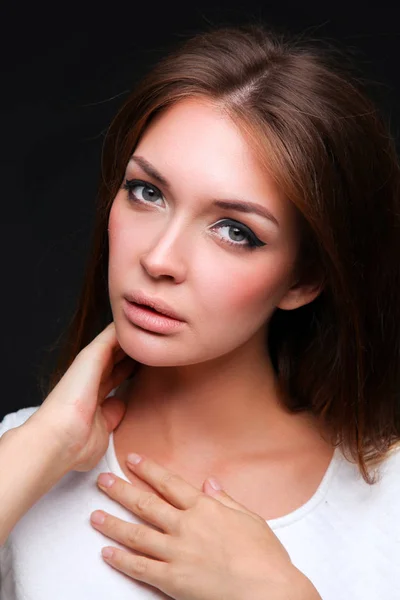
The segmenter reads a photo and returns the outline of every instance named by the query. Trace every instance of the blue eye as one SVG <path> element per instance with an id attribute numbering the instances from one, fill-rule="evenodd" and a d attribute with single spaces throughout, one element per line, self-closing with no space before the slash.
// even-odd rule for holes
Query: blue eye
<path id="1" fill-rule="evenodd" d="M 252 250 L 267 245 L 257 238 L 251 230 L 243 224 L 237 221 L 230 219 L 225 219 L 212 227 L 212 230 L 219 229 L 235 230 L 234 236 L 238 235 L 244 238 L 244 244 L 242 240 L 227 239 L 226 237 L 220 237 L 223 242 L 238 249 Z M 122 187 L 128 192 L 129 201 L 144 204 L 155 204 L 154 200 L 163 197 L 160 191 L 156 187 L 138 179 L 126 180 Z M 139 195 L 135 190 L 140 188 Z"/>
<path id="2" fill-rule="evenodd" d="M 132 180 L 125 180 L 123 188 L 128 191 L 128 195 L 131 201 L 148 202 L 153 203 L 154 197 L 158 195 L 162 196 L 158 189 L 152 186 L 141 180 L 134 179 Z M 139 192 L 143 195 L 143 200 L 135 193 L 132 191 L 136 188 L 142 188 L 143 192 Z"/>
<path id="3" fill-rule="evenodd" d="M 231 219 L 226 219 L 213 227 L 212 229 L 224 229 L 231 230 L 235 231 L 234 236 L 239 235 L 245 238 L 245 243 L 241 243 L 240 244 L 241 240 L 237 241 L 233 241 L 233 239 L 229 239 L 223 238 L 224 242 L 230 245 L 247 249 L 251 250 L 260 247 L 267 245 L 257 238 L 253 232 L 245 226 L 239 222 L 235 221 Z"/>

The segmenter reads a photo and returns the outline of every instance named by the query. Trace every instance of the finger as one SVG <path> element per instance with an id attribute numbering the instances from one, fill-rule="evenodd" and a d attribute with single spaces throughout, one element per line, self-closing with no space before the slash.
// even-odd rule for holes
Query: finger
<path id="1" fill-rule="evenodd" d="M 168 533 L 172 533 L 177 532 L 180 515 L 177 509 L 169 504 L 162 498 L 151 492 L 140 490 L 131 483 L 129 483 L 110 473 L 99 475 L 97 482 L 98 486 L 110 497 L 125 507 L 143 520 L 148 522 Z M 100 475 L 107 475 L 111 483 L 110 487 L 104 485 L 104 478 Z"/>
<path id="2" fill-rule="evenodd" d="M 100 384 L 99 388 L 99 392 L 100 404 L 105 400 L 108 395 L 112 390 L 120 385 L 132 372 L 136 365 L 136 361 L 129 356 L 127 356 L 117 364 L 114 368 L 112 372 L 106 380 Z"/>
<path id="3" fill-rule="evenodd" d="M 169 543 L 170 538 L 164 533 L 157 531 L 146 525 L 131 523 L 127 522 L 105 512 L 97 510 L 91 514 L 91 525 L 108 537 L 122 544 L 128 548 L 148 555 L 152 558 L 168 561 L 172 559 L 172 552 Z M 94 519 L 104 518 L 103 523 L 98 522 Z"/>
<path id="4" fill-rule="evenodd" d="M 169 564 L 164 562 L 145 557 L 139 556 L 114 547 L 107 547 L 102 549 L 102 553 L 104 560 L 114 568 L 125 574 L 133 579 L 144 582 L 152 586 L 157 588 L 168 595 L 170 574 Z M 108 549 L 112 550 L 112 557 L 105 557 L 103 552 Z"/>
<path id="5" fill-rule="evenodd" d="M 112 373 L 110 377 L 110 382 L 112 386 L 111 390 L 124 380 L 133 370 L 136 365 L 136 361 L 129 356 L 127 356 L 119 362 L 114 368 Z"/>
<path id="6" fill-rule="evenodd" d="M 97 343 L 104 344 L 108 347 L 110 346 L 114 348 L 118 345 L 118 340 L 117 338 L 115 324 L 112 320 L 91 342 L 97 344 Z"/>
<path id="7" fill-rule="evenodd" d="M 112 321 L 98 334 L 93 338 L 89 344 L 82 348 L 79 354 L 84 354 L 91 353 L 93 346 L 99 346 L 103 347 L 107 354 L 112 354 L 117 351 L 120 346 L 117 336 L 114 321 Z"/>
<path id="8" fill-rule="evenodd" d="M 255 513 L 251 511 L 245 506 L 235 500 L 230 496 L 222 489 L 217 490 L 211 485 L 210 481 L 216 482 L 220 487 L 220 485 L 214 478 L 210 478 L 205 480 L 203 487 L 204 490 L 207 495 L 211 496 L 227 507 L 232 508 L 253 516 L 257 517 L 261 519 L 261 517 Z"/>
<path id="9" fill-rule="evenodd" d="M 133 454 L 128 455 L 127 464 L 130 469 L 139 477 L 148 483 L 170 503 L 177 508 L 182 509 L 186 509 L 192 507 L 201 493 L 199 490 L 187 482 L 179 475 L 169 470 L 147 457 L 142 457 L 139 463 L 134 463 L 129 461 L 129 456 L 136 456 Z"/>
<path id="10" fill-rule="evenodd" d="M 114 364 L 116 364 L 121 361 L 121 360 L 127 356 L 127 354 L 123 349 L 121 346 L 118 346 L 114 348 L 113 352 L 113 356 Z"/>
<path id="11" fill-rule="evenodd" d="M 114 323 L 112 322 L 86 346 L 81 349 L 74 362 L 77 368 L 82 369 L 87 374 L 89 364 L 95 379 L 99 378 L 100 383 L 104 383 L 108 378 L 111 373 L 114 366 L 115 359 L 115 355 L 119 356 L 122 350 L 117 337 Z"/>
<path id="12" fill-rule="evenodd" d="M 109 325 L 102 330 L 90 343 L 81 350 L 79 354 L 84 355 L 85 359 L 87 354 L 92 354 L 94 346 L 100 346 L 99 350 L 96 350 L 96 359 L 102 364 L 111 362 L 113 364 L 122 358 L 125 353 L 120 344 L 118 339 L 114 322 L 112 321 Z"/>
<path id="13" fill-rule="evenodd" d="M 115 396 L 108 398 L 102 403 L 101 407 L 101 411 L 104 418 L 106 422 L 107 431 L 110 433 L 116 428 L 121 421 L 126 411 L 127 407 L 125 402 L 119 398 Z"/>

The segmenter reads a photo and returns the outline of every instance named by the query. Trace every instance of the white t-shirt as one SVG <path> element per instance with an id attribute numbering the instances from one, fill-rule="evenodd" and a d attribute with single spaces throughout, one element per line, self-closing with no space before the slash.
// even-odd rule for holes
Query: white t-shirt
<path id="1" fill-rule="evenodd" d="M 289 553 L 293 564 L 311 580 L 324 600 L 400 600 L 400 450 L 394 450 L 381 467 L 382 476 L 376 485 L 370 486 L 363 480 L 356 466 L 345 459 L 340 449 L 336 449 L 332 460 L 315 494 L 304 505 L 287 515 L 267 522 Z M 108 565 L 101 556 L 101 549 L 108 545 L 125 548 L 94 529 L 90 523 L 90 514 L 98 508 L 129 522 L 144 523 L 121 505 L 107 497 L 96 485 L 98 473 L 109 471 L 128 481 L 117 462 L 112 433 L 108 450 L 97 466 L 89 472 L 69 472 L 21 518 L 0 550 L 0 600 L 109 600 L 113 598 L 143 600 L 168 597 L 156 588 L 130 578 Z M 0 424 L 0 434 L 25 422 L 40 407 L 30 407 L 8 414 Z"/>

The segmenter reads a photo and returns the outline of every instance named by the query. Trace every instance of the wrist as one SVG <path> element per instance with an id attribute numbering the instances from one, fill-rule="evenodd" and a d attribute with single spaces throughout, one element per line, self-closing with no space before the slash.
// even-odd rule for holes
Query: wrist
<path id="1" fill-rule="evenodd" d="M 42 435 L 37 428 L 23 424 L 4 433 L 0 440 L 0 471 L 1 475 L 0 496 L 0 544 L 2 546 L 15 525 L 31 507 L 57 483 L 68 471 L 67 465 L 61 460 L 58 448 L 46 435 Z"/>
<path id="2" fill-rule="evenodd" d="M 281 600 L 323 600 L 310 580 L 300 571 L 292 565 L 292 568 L 278 581 L 273 582 L 269 581 L 261 585 L 257 593 L 251 597 L 261 600 L 266 600 L 271 597 Z"/>
<path id="3" fill-rule="evenodd" d="M 45 429 L 33 416 L 20 426 L 7 432 L 13 440 L 17 451 L 20 463 L 20 472 L 26 472 L 27 477 L 32 469 L 37 474 L 38 484 L 49 489 L 71 469 L 69 458 L 61 441 L 53 432 Z"/>

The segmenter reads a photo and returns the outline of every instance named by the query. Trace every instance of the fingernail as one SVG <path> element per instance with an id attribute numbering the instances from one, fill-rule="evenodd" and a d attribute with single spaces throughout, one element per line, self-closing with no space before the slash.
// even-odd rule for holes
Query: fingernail
<path id="1" fill-rule="evenodd" d="M 214 490 L 218 491 L 222 489 L 221 485 L 219 484 L 215 478 L 208 478 L 208 480 L 210 484 Z"/>
<path id="2" fill-rule="evenodd" d="M 130 463 L 134 465 L 138 464 L 142 459 L 143 458 L 139 455 L 135 453 L 130 453 L 129 455 L 128 453 L 127 459 L 128 463 Z"/>
<path id="3" fill-rule="evenodd" d="M 111 474 L 105 473 L 101 473 L 103 474 L 100 474 L 97 480 L 97 481 L 100 486 L 108 488 L 112 486 L 115 481 L 115 479 Z"/>
<path id="4" fill-rule="evenodd" d="M 103 524 L 105 520 L 105 516 L 102 512 L 98 511 L 95 511 L 95 512 L 91 514 L 91 521 L 96 524 Z"/>
<path id="5" fill-rule="evenodd" d="M 102 552 L 102 556 L 107 559 L 107 558 L 111 558 L 113 556 L 114 550 L 110 548 L 106 547 L 107 548 L 103 548 L 101 552 Z"/>

